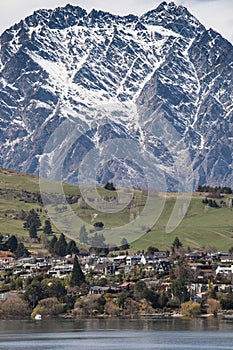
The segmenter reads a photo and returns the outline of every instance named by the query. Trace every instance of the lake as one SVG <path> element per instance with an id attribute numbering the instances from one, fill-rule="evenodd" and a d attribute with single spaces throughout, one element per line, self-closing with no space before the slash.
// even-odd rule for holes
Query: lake
<path id="1" fill-rule="evenodd" d="M 59 320 L 17 321 L 0 321 L 0 350 L 23 350 L 27 349 L 34 350 L 103 350 L 107 349 L 120 350 L 132 349 L 147 350 L 151 349 L 164 350 L 172 349 L 199 350 L 233 350 L 233 320 L 203 319 L 186 320 L 182 319 L 148 320 L 126 320 L 110 319 L 106 320 L 102 319 L 88 320 Z"/>

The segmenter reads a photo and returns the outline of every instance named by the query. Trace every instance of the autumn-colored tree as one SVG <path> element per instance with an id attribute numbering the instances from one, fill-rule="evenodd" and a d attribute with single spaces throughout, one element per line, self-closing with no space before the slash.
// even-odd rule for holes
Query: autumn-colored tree
<path id="1" fill-rule="evenodd" d="M 30 314 L 30 309 L 28 303 L 24 300 L 23 300 L 19 297 L 17 296 L 10 299 L 6 299 L 1 305 L 0 310 L 0 318 L 3 319 L 22 319 L 29 316 Z"/>
<path id="2" fill-rule="evenodd" d="M 207 306 L 208 304 L 207 311 L 208 313 L 212 314 L 216 317 L 220 309 L 221 308 L 220 303 L 218 300 L 211 298 L 210 297 L 207 301 Z"/>
<path id="3" fill-rule="evenodd" d="M 56 297 L 51 297 L 47 298 L 40 300 L 38 304 L 34 309 L 31 315 L 32 319 L 33 318 L 37 315 L 35 314 L 40 314 L 45 317 L 51 316 L 54 317 L 64 313 L 64 304 L 60 303 Z"/>
<path id="4" fill-rule="evenodd" d="M 84 298 L 78 299 L 75 304 L 74 307 L 74 315 L 81 316 L 79 315 L 86 316 L 92 316 L 99 315 L 104 313 L 104 309 L 106 302 L 105 298 L 101 295 L 91 294 Z"/>
<path id="5" fill-rule="evenodd" d="M 200 304 L 194 301 L 188 301 L 181 304 L 181 311 L 182 315 L 186 316 L 187 317 L 193 317 L 198 316 L 201 312 L 201 308 Z"/>

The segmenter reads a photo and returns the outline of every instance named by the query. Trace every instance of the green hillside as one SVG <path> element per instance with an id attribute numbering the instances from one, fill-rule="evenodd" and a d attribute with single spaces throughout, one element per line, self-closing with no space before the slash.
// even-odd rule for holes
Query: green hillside
<path id="1" fill-rule="evenodd" d="M 193 248 L 208 247 L 212 247 L 214 246 L 218 249 L 228 251 L 231 246 L 233 246 L 233 209 L 228 207 L 222 207 L 217 209 L 208 207 L 202 204 L 202 195 L 198 196 L 193 196 L 187 214 L 178 227 L 171 233 L 165 233 L 164 227 L 171 212 L 175 201 L 175 199 L 171 199 L 167 201 L 163 213 L 151 232 L 149 232 L 132 245 L 134 247 L 140 246 L 141 249 L 144 249 L 153 242 L 154 245 L 164 249 L 170 246 L 177 235 L 185 247 L 189 246 Z"/>
<path id="2" fill-rule="evenodd" d="M 139 239 L 131 243 L 131 251 L 145 249 L 149 246 L 155 246 L 161 249 L 166 249 L 170 247 L 175 237 L 178 236 L 185 247 L 190 246 L 191 248 L 210 247 L 214 246 L 218 249 L 227 251 L 233 244 L 233 208 L 228 205 L 228 198 L 233 197 L 228 195 L 216 200 L 220 207 L 218 208 L 213 208 L 201 203 L 205 195 L 198 193 L 192 195 L 191 202 L 186 215 L 178 227 L 172 233 L 166 233 L 165 229 L 176 201 L 176 194 L 167 194 L 164 208 L 159 218 L 151 230 L 152 231 L 146 233 L 146 228 L 142 227 L 140 232 L 138 232 Z M 47 213 L 37 200 L 39 193 L 39 185 L 38 178 L 35 176 L 2 169 L 0 172 L 0 232 L 3 234 L 13 234 L 27 238 L 29 232 L 23 229 L 23 221 L 20 217 L 20 211 L 29 212 L 33 207 L 39 214 L 43 225 L 47 217 Z M 134 191 L 134 196 L 130 207 L 129 205 L 117 213 L 98 212 L 98 218 L 97 221 L 103 222 L 106 229 L 113 227 L 121 227 L 124 232 L 124 226 L 135 216 L 142 212 L 147 199 L 146 195 L 140 191 Z M 98 211 L 88 206 L 84 207 L 80 207 L 80 203 L 76 202 L 70 205 L 74 212 L 86 222 L 93 225 L 92 215 Z M 75 195 L 80 197 L 80 192 L 77 186 L 64 184 L 64 190 L 67 196 L 71 196 Z M 100 196 L 105 197 L 109 196 L 109 192 L 100 187 L 98 190 Z M 162 201 L 165 194 L 160 194 L 158 200 Z M 117 197 L 117 192 L 111 192 L 111 197 Z M 226 202 L 226 206 L 220 205 L 220 201 Z M 55 233 L 59 233 L 56 227 L 52 227 Z M 40 235 L 42 230 L 37 233 Z"/>

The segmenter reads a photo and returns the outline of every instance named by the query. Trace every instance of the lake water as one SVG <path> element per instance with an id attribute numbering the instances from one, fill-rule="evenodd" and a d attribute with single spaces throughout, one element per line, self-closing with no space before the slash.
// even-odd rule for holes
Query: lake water
<path id="1" fill-rule="evenodd" d="M 62 320 L 21 321 L 0 321 L 0 350 L 67 350 L 103 350 L 107 349 L 118 350 L 134 349 L 143 350 L 155 349 L 160 350 L 176 349 L 195 350 L 233 350 L 233 320 L 204 319 L 186 320 L 180 319 L 156 320 Z"/>

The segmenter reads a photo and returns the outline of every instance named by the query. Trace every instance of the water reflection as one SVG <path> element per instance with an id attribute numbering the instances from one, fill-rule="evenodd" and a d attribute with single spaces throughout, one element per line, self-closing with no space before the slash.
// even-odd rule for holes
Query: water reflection
<path id="1" fill-rule="evenodd" d="M 233 350 L 233 322 L 229 321 L 210 318 L 206 319 L 199 319 L 190 320 L 178 319 L 154 320 L 130 320 L 108 319 L 63 320 L 59 319 L 55 320 L 27 321 L 0 321 L 0 350 L 67 350 L 102 350 L 106 349 L 117 350 L 128 350 L 132 349 L 145 350 L 155 349 L 160 350 L 176 349 L 191 350 Z"/>
<path id="2" fill-rule="evenodd" d="M 86 331 L 117 330 L 153 331 L 233 331 L 233 320 L 223 320 L 216 318 L 197 318 L 195 319 L 169 319 L 147 320 L 109 319 L 85 319 L 77 320 L 65 319 L 67 320 L 58 319 L 35 321 L 28 320 L 12 321 L 0 321 L 0 338 L 2 334 L 23 333 L 32 333 L 67 332 Z"/>

